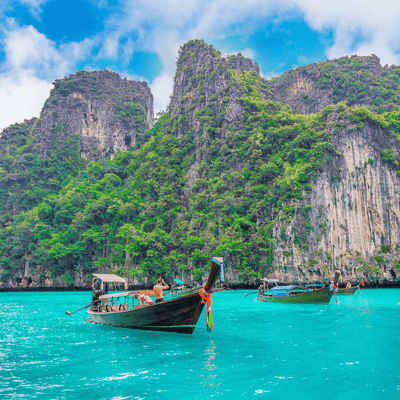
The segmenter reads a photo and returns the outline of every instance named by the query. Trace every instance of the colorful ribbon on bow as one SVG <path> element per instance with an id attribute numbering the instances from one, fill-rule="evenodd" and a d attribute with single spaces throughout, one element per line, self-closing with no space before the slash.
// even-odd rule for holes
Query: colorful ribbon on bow
<path id="1" fill-rule="evenodd" d="M 211 332 L 212 328 L 214 328 L 213 322 L 211 305 L 212 303 L 212 293 L 207 293 L 207 292 L 204 286 L 199 292 L 200 295 L 203 300 L 201 303 L 203 304 L 206 303 L 206 322 L 207 332 Z"/>

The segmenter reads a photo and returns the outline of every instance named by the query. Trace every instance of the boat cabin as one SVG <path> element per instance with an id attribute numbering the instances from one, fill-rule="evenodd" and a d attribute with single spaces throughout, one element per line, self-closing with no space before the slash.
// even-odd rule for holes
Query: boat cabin
<path id="1" fill-rule="evenodd" d="M 155 292 L 152 290 L 146 290 L 128 291 L 128 284 L 127 279 L 118 276 L 114 274 L 93 274 L 92 285 L 92 303 L 91 310 L 95 312 L 110 312 L 127 311 L 137 307 L 155 304 Z M 117 291 L 117 285 L 121 286 L 122 283 L 124 291 Z M 115 293 L 108 293 L 113 288 Z"/>

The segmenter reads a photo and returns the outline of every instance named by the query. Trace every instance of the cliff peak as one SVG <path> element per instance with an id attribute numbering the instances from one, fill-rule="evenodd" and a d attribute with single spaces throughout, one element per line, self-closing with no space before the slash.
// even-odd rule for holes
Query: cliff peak
<path id="1" fill-rule="evenodd" d="M 82 156 L 87 159 L 93 159 L 100 155 L 112 158 L 118 150 L 125 150 L 137 143 L 144 134 L 146 130 L 152 127 L 153 109 L 153 96 L 146 82 L 140 82 L 123 79 L 117 73 L 106 70 L 99 71 L 81 71 L 63 78 L 55 80 L 50 96 L 43 107 L 37 129 L 38 135 L 41 140 L 40 153 L 42 157 L 46 158 L 48 146 L 55 139 L 55 131 L 60 130 L 59 134 L 79 135 L 79 149 Z"/>

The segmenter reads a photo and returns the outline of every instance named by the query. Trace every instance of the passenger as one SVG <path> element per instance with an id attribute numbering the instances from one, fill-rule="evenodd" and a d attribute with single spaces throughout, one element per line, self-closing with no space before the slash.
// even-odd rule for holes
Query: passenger
<path id="1" fill-rule="evenodd" d="M 108 282 L 105 282 L 103 288 L 103 295 L 105 295 L 109 294 L 109 289 Z M 103 300 L 103 306 L 108 305 L 109 305 L 109 299 L 107 298 Z"/>
<path id="2" fill-rule="evenodd" d="M 146 304 L 146 305 L 150 305 L 154 304 L 153 300 L 147 295 L 142 293 L 143 294 L 140 294 L 138 298 L 140 298 L 138 299 Z"/>
<path id="3" fill-rule="evenodd" d="M 350 282 L 348 282 L 346 286 L 346 289 L 352 288 L 350 287 L 352 286 Z"/>
<path id="4" fill-rule="evenodd" d="M 161 277 L 160 277 L 157 282 L 157 284 L 153 287 L 154 293 L 155 291 L 156 303 L 164 301 L 163 295 L 164 295 L 163 291 L 161 290 L 166 289 L 170 288 L 169 287 L 164 281 Z"/>
<path id="5" fill-rule="evenodd" d="M 95 282 L 94 286 L 94 290 L 100 290 L 101 286 L 101 279 L 99 279 Z"/>
<path id="6" fill-rule="evenodd" d="M 94 311 L 99 311 L 99 307 L 101 303 L 99 299 L 99 298 L 101 295 L 101 291 L 99 290 L 95 290 L 93 294 L 92 301 L 92 308 L 90 308 Z"/>
<path id="7" fill-rule="evenodd" d="M 338 291 L 339 286 L 338 285 L 338 284 L 335 285 L 334 281 L 331 281 L 330 290 L 333 291 L 334 291 L 335 304 L 340 303 L 337 300 L 336 295 Z"/>

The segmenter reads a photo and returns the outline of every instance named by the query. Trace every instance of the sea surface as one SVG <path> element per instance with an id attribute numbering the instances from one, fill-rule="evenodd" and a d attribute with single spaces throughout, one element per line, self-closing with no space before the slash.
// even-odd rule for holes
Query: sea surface
<path id="1" fill-rule="evenodd" d="M 287 305 L 254 302 L 255 295 L 243 296 L 250 291 L 227 291 L 213 294 L 214 331 L 206 332 L 204 309 L 193 335 L 139 331 L 84 323 L 88 315 L 84 309 L 68 318 L 66 310 L 72 311 L 90 302 L 90 292 L 0 293 L 0 398 L 43 399 L 244 399 L 280 399 L 400 399 L 400 304 L 400 289 L 365 289 L 351 296 L 340 296 L 338 305 L 332 299 L 330 305 Z"/>

